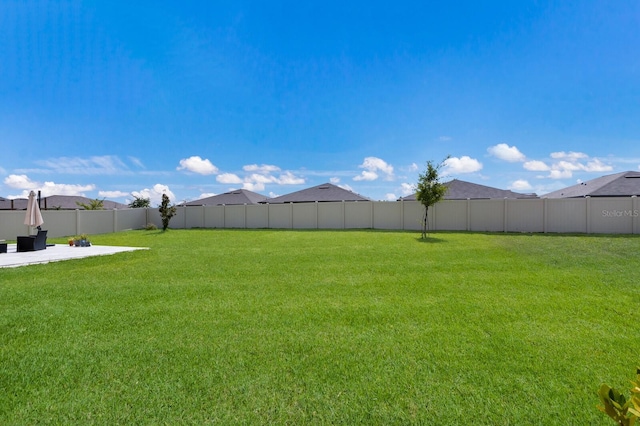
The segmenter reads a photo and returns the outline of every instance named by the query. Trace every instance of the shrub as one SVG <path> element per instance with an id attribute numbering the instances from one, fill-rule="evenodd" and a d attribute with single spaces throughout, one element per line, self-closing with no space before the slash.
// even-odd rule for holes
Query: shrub
<path id="1" fill-rule="evenodd" d="M 632 382 L 631 397 L 627 400 L 625 396 L 615 389 L 606 384 L 602 384 L 598 393 L 601 401 L 603 405 L 597 408 L 606 414 L 614 420 L 619 426 L 633 426 L 640 417 L 640 368 L 638 368 L 636 381 Z"/>
<path id="2" fill-rule="evenodd" d="M 168 196 L 164 193 L 162 196 L 162 202 L 159 208 L 159 210 L 162 220 L 163 230 L 164 232 L 168 228 L 169 222 L 176 213 L 176 207 L 172 205 L 169 205 L 170 201 Z"/>

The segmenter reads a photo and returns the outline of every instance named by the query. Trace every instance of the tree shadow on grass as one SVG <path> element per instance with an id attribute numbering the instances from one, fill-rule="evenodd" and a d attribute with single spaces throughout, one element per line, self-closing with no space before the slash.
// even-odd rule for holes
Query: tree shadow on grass
<path id="1" fill-rule="evenodd" d="M 427 236 L 426 238 L 419 237 L 415 238 L 418 243 L 426 243 L 430 244 L 439 243 L 444 243 L 447 241 L 444 239 L 431 236 Z"/>

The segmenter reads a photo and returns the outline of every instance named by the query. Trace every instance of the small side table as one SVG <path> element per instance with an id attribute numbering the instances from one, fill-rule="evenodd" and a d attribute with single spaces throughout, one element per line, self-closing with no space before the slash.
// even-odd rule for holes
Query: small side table
<path id="1" fill-rule="evenodd" d="M 6 244 L 5 240 L 0 240 L 0 253 L 7 253 L 7 242 Z"/>

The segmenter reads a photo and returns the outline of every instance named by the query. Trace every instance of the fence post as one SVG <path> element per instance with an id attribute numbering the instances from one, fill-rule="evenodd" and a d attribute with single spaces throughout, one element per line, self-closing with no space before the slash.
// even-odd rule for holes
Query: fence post
<path id="1" fill-rule="evenodd" d="M 115 207 L 113 210 L 113 231 L 114 233 L 118 232 L 117 221 L 117 210 Z"/>
<path id="2" fill-rule="evenodd" d="M 508 199 L 505 197 L 503 200 L 503 232 L 508 232 Z"/>
<path id="3" fill-rule="evenodd" d="M 470 231 L 470 198 L 467 198 L 466 201 L 466 231 Z"/>
<path id="4" fill-rule="evenodd" d="M 400 202 L 401 204 L 401 229 L 404 230 L 405 230 L 404 216 L 404 199 L 401 198 Z"/>
<path id="5" fill-rule="evenodd" d="M 315 226 L 317 230 L 319 227 L 319 218 L 318 220 L 319 212 L 319 204 L 317 200 L 315 202 Z"/>
<path id="6" fill-rule="evenodd" d="M 439 203 L 437 203 L 433 205 L 432 219 L 433 225 L 433 230 L 436 231 L 437 231 L 437 204 Z"/>
<path id="7" fill-rule="evenodd" d="M 76 223 L 76 235 L 80 235 L 81 234 L 80 229 L 80 211 L 79 209 L 75 209 L 76 215 L 75 213 Z"/>
<path id="8" fill-rule="evenodd" d="M 586 196 L 585 207 L 586 205 L 586 233 L 589 234 L 591 233 L 591 222 L 590 224 L 591 216 L 591 198 L 590 196 Z"/>
<path id="9" fill-rule="evenodd" d="M 639 233 L 638 224 L 640 214 L 640 210 L 638 204 L 638 198 L 635 194 L 631 197 L 632 199 L 632 233 L 634 234 Z"/>
<path id="10" fill-rule="evenodd" d="M 548 215 L 547 198 L 543 198 L 542 200 L 543 204 L 543 233 L 547 233 L 547 225 Z"/>
<path id="11" fill-rule="evenodd" d="M 226 229 L 226 205 L 224 204 L 222 204 L 223 208 L 223 219 L 222 228 L 225 229 Z"/>

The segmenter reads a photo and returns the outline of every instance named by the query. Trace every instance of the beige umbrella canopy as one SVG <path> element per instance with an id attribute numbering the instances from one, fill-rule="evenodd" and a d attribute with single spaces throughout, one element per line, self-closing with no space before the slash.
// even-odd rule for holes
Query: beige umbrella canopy
<path id="1" fill-rule="evenodd" d="M 26 214 L 24 224 L 33 227 L 38 227 L 44 223 L 44 221 L 39 207 L 37 201 L 35 192 L 31 191 L 29 195 L 27 206 Z"/>

